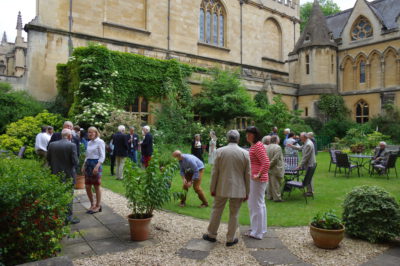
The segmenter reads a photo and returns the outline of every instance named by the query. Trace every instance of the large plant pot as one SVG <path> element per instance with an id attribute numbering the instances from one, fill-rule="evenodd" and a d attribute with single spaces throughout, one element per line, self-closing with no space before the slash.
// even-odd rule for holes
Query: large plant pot
<path id="1" fill-rule="evenodd" d="M 85 176 L 83 175 L 78 175 L 77 177 L 76 175 L 75 189 L 84 189 L 85 187 Z"/>
<path id="2" fill-rule="evenodd" d="M 130 232 L 131 240 L 134 241 L 144 241 L 148 239 L 149 231 L 149 225 L 151 221 L 152 217 L 143 219 L 136 219 L 131 217 L 133 216 L 129 214 L 128 219 L 130 227 Z"/>
<path id="3" fill-rule="evenodd" d="M 344 237 L 344 233 L 345 229 L 343 225 L 342 224 L 342 229 L 336 230 L 330 230 L 318 228 L 310 224 L 310 233 L 314 241 L 314 243 L 317 247 L 325 249 L 332 249 L 337 248 L 339 244 L 342 240 Z"/>

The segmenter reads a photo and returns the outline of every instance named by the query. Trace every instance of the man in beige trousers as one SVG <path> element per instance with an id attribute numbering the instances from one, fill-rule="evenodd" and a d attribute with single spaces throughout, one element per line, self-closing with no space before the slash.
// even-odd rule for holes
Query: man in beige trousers
<path id="1" fill-rule="evenodd" d="M 242 203 L 248 198 L 250 187 L 250 178 L 251 174 L 250 165 L 250 161 L 248 152 L 238 146 L 240 135 L 237 130 L 231 130 L 227 133 L 228 145 L 217 150 L 212 173 L 210 189 L 211 194 L 214 198 L 213 208 L 208 229 L 208 234 L 203 234 L 203 239 L 212 242 L 216 242 L 217 233 L 220 223 L 221 217 L 227 201 L 229 200 L 230 213 L 228 226 L 228 230 L 226 238 L 226 246 L 232 246 L 238 243 L 238 238 L 234 238 L 239 224 L 238 219 L 238 214 Z"/>
<path id="2" fill-rule="evenodd" d="M 281 193 L 281 182 L 284 175 L 284 163 L 282 148 L 278 145 L 279 141 L 279 137 L 275 135 L 270 138 L 270 145 L 268 145 L 266 149 L 268 157 L 270 161 L 269 175 L 268 194 L 268 198 L 273 200 L 276 202 L 282 202 Z"/>

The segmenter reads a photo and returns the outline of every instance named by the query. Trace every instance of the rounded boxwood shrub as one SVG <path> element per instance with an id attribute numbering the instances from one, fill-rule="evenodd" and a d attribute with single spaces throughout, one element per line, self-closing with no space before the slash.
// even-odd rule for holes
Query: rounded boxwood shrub
<path id="1" fill-rule="evenodd" d="M 381 188 L 376 186 L 361 186 L 355 188 L 350 192 L 347 195 L 343 205 L 344 209 L 343 214 L 343 221 L 346 227 L 346 231 L 349 235 L 370 241 L 371 242 L 380 242 L 390 240 L 400 235 L 400 210 L 398 202 L 388 192 Z"/>
<path id="2" fill-rule="evenodd" d="M 0 265 L 13 265 L 48 258 L 55 255 L 60 248 L 59 241 L 67 234 L 69 229 L 65 225 L 66 213 L 68 205 L 72 200 L 72 183 L 66 184 L 60 182 L 60 177 L 51 174 L 47 168 L 42 167 L 40 163 L 32 160 L 23 160 L 15 158 L 8 158 L 0 157 Z"/>

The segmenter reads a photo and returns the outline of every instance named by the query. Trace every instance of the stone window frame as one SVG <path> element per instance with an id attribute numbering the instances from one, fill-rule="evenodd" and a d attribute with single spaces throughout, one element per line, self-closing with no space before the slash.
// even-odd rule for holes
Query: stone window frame
<path id="1" fill-rule="evenodd" d="M 356 19 L 351 28 L 350 35 L 350 39 L 353 41 L 362 40 L 373 36 L 373 27 L 370 21 L 366 17 L 361 15 Z M 359 36 L 362 35 L 364 36 Z"/>
<path id="2" fill-rule="evenodd" d="M 366 61 L 363 59 L 361 59 L 359 63 L 359 83 L 366 83 Z"/>
<path id="3" fill-rule="evenodd" d="M 227 16 L 226 10 L 223 4 L 220 0 L 202 0 L 200 5 L 199 22 L 199 43 L 202 43 L 218 47 L 226 47 L 227 23 Z M 208 24 L 208 13 L 210 22 L 208 26 Z M 215 29 L 218 33 L 215 35 Z M 215 23 L 215 16 L 217 20 Z M 217 40 L 214 39 L 216 35 Z M 221 22 L 221 17 L 223 21 Z"/>
<path id="4" fill-rule="evenodd" d="M 362 99 L 358 101 L 355 106 L 355 114 L 356 122 L 361 124 L 365 123 L 369 121 L 369 104 L 364 100 Z"/>
<path id="5" fill-rule="evenodd" d="M 310 73 L 310 56 L 311 55 L 307 54 L 306 53 L 305 58 L 306 74 L 309 75 Z"/>
<path id="6" fill-rule="evenodd" d="M 139 116 L 141 120 L 148 122 L 149 122 L 150 114 L 150 102 L 145 97 L 139 96 L 140 97 L 136 97 L 133 104 L 129 104 L 126 108 L 126 111 Z"/>

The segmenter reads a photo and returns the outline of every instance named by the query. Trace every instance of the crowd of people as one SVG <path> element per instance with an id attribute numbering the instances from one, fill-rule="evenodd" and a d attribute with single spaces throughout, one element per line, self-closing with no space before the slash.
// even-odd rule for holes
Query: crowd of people
<path id="1" fill-rule="evenodd" d="M 237 130 L 230 130 L 227 134 L 228 145 L 217 149 L 217 135 L 211 130 L 208 146 L 208 162 L 212 167 L 210 186 L 210 194 L 214 198 L 211 218 L 207 234 L 202 235 L 204 240 L 215 242 L 222 213 L 228 200 L 230 212 L 226 246 L 233 246 L 239 241 L 235 236 L 238 225 L 238 215 L 242 203 L 248 201 L 250 216 L 250 229 L 245 235 L 255 239 L 262 239 L 267 230 L 267 212 L 265 197 L 276 202 L 282 202 L 281 193 L 282 180 L 285 170 L 283 157 L 284 153 L 296 156 L 298 151 L 302 150 L 302 160 L 299 164 L 298 169 L 304 169 L 315 166 L 315 141 L 312 134 L 303 132 L 297 138 L 289 129 L 285 129 L 284 149 L 281 148 L 276 126 L 269 135 L 263 137 L 258 128 L 253 126 L 246 129 L 246 139 L 250 146 L 246 149 L 239 146 L 240 134 Z M 135 133 L 135 128 L 130 126 L 128 134 L 124 125 L 118 126 L 117 132 L 113 134 L 108 145 L 102 140 L 98 129 L 92 126 L 88 129 L 87 134 L 78 126 L 73 126 L 72 122 L 66 121 L 61 132 L 54 133 L 52 127 L 43 127 L 41 132 L 36 137 L 35 149 L 38 156 L 44 159 L 54 175 L 62 173 L 62 181 L 66 182 L 69 178 L 74 181 L 79 168 L 84 175 L 86 191 L 91 205 L 86 213 L 91 214 L 102 211 L 101 200 L 101 186 L 102 166 L 106 157 L 106 149 L 110 153 L 111 165 L 111 174 L 116 176 L 117 181 L 123 179 L 123 170 L 127 157 L 139 166 L 148 167 L 153 151 L 153 140 L 149 126 L 142 127 L 142 137 Z M 178 160 L 184 189 L 187 193 L 192 186 L 201 202 L 200 208 L 204 208 L 209 206 L 207 199 L 201 186 L 205 167 L 203 156 L 204 148 L 199 134 L 195 134 L 190 154 L 185 154 L 178 150 L 173 152 L 172 156 Z M 80 144 L 84 144 L 85 158 L 81 166 L 79 166 Z M 68 222 L 73 223 L 78 223 L 79 219 L 72 217 L 72 202 L 69 207 Z M 186 206 L 186 192 L 179 203 L 182 208 Z M 307 194 L 313 194 L 313 188 L 310 184 Z M 139 164 L 137 156 L 141 151 L 141 158 Z M 95 192 L 95 199 L 93 193 L 93 188 Z"/>
<path id="2" fill-rule="evenodd" d="M 89 214 L 93 214 L 102 211 L 101 200 L 101 188 L 102 166 L 106 158 L 106 144 L 101 138 L 99 130 L 95 127 L 89 127 L 86 134 L 84 130 L 77 126 L 74 127 L 72 122 L 65 121 L 61 132 L 53 132 L 53 127 L 49 126 L 43 126 L 41 132 L 36 136 L 35 145 L 35 151 L 38 157 L 42 159 L 45 165 L 49 166 L 53 174 L 60 174 L 62 183 L 71 180 L 74 185 L 77 173 L 81 167 L 81 172 L 85 177 L 85 188 L 91 205 L 87 212 Z M 140 142 L 138 135 L 134 133 L 135 129 L 131 126 L 129 134 L 125 134 L 125 126 L 121 125 L 116 133 L 112 135 L 110 143 L 107 147 L 110 153 L 111 165 L 111 174 L 114 175 L 114 164 L 116 171 L 116 178 L 119 180 L 123 179 L 123 170 L 126 157 L 128 157 L 135 163 L 137 163 L 137 151 L 140 150 L 142 155 L 141 162 L 143 167 L 147 167 L 151 159 L 153 151 L 153 141 L 149 126 L 143 126 L 142 131 L 143 138 Z M 79 219 L 72 216 L 72 201 L 68 212 L 67 222 L 73 224 L 80 223 Z M 85 152 L 85 158 L 81 166 L 79 164 L 80 152 L 80 146 L 82 142 Z M 73 193 L 73 186 L 71 186 L 71 193 Z M 95 192 L 95 200 L 93 194 L 93 188 Z"/>

